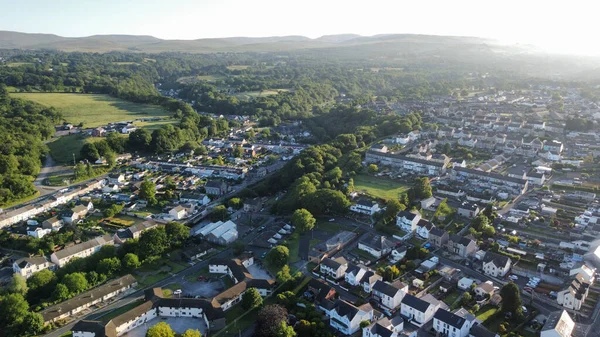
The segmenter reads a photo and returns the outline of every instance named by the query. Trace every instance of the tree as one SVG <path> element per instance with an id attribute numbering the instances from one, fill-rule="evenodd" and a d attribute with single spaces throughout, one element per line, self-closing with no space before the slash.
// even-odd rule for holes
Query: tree
<path id="1" fill-rule="evenodd" d="M 256 288 L 250 288 L 246 290 L 246 291 L 243 295 L 242 299 L 241 304 L 244 309 L 248 310 L 261 305 L 263 302 L 263 300 L 259 292 Z"/>
<path id="2" fill-rule="evenodd" d="M 243 253 L 246 249 L 247 245 L 241 240 L 237 240 L 239 241 L 235 241 L 231 246 L 233 250 L 234 255 L 239 255 Z"/>
<path id="3" fill-rule="evenodd" d="M 414 192 L 417 199 L 426 199 L 432 196 L 432 189 L 430 183 L 430 181 L 428 177 L 420 177 L 422 178 L 417 178 L 414 187 Z"/>
<path id="4" fill-rule="evenodd" d="M 282 267 L 282 268 L 277 274 L 277 282 L 279 283 L 283 283 L 289 281 L 293 279 L 292 275 L 291 275 L 289 266 L 287 264 Z"/>
<path id="5" fill-rule="evenodd" d="M 243 206 L 243 204 L 240 198 L 234 197 L 236 198 L 232 198 L 227 202 L 228 206 L 234 209 L 241 209 Z"/>
<path id="6" fill-rule="evenodd" d="M 385 219 L 391 219 L 395 218 L 397 214 L 401 211 L 406 209 L 406 206 L 400 203 L 397 199 L 391 199 L 387 201 L 386 206 L 386 210 L 384 215 Z"/>
<path id="7" fill-rule="evenodd" d="M 0 312 L 2 313 L 0 316 L 0 327 L 13 327 L 19 324 L 27 314 L 29 311 L 29 305 L 22 295 L 17 293 L 10 293 L 1 297 L 0 298 Z"/>
<path id="8" fill-rule="evenodd" d="M 378 166 L 375 164 L 369 164 L 367 168 L 368 172 L 372 174 L 378 172 Z"/>
<path id="9" fill-rule="evenodd" d="M 296 336 L 296 332 L 295 332 L 293 327 L 288 325 L 285 321 L 282 321 L 277 327 L 276 331 L 275 333 L 277 337 L 294 337 Z"/>
<path id="10" fill-rule="evenodd" d="M 211 222 L 212 221 L 225 221 L 228 217 L 228 212 L 225 206 L 223 205 L 219 205 L 214 208 L 210 215 Z"/>
<path id="11" fill-rule="evenodd" d="M 520 291 L 518 286 L 514 282 L 510 282 L 505 285 L 501 288 L 500 294 L 502 298 L 502 303 L 501 310 L 506 313 L 509 312 L 514 314 L 518 314 L 522 312 L 522 300 L 520 296 Z"/>
<path id="12" fill-rule="evenodd" d="M 96 268 L 96 271 L 100 274 L 108 275 L 107 276 L 108 278 L 119 271 L 121 267 L 121 263 L 117 257 L 113 257 L 111 258 L 107 258 L 100 260 Z"/>
<path id="13" fill-rule="evenodd" d="M 255 335 L 258 337 L 277 337 L 277 327 L 283 322 L 287 322 L 288 312 L 283 306 L 275 304 L 276 305 L 268 305 L 263 308 L 259 311 L 258 316 L 256 321 L 257 327 L 256 325 Z"/>
<path id="14" fill-rule="evenodd" d="M 243 156 L 244 152 L 243 148 L 239 145 L 237 145 L 233 148 L 232 155 L 236 158 L 241 158 Z"/>
<path id="15" fill-rule="evenodd" d="M 148 330 L 146 334 L 146 337 L 175 337 L 175 333 L 171 328 L 169 324 L 165 322 L 159 322 Z"/>
<path id="16" fill-rule="evenodd" d="M 151 256 L 160 256 L 168 247 L 168 240 L 165 229 L 164 227 L 156 227 L 143 232 L 140 237 L 138 245 L 138 255 L 144 259 L 145 259 Z"/>
<path id="17" fill-rule="evenodd" d="M 126 271 L 130 271 L 138 268 L 141 264 L 137 255 L 133 253 L 127 253 L 123 258 L 121 261 L 122 268 Z"/>
<path id="18" fill-rule="evenodd" d="M 55 273 L 47 269 L 45 269 L 35 273 L 27 279 L 27 286 L 29 287 L 28 296 L 31 302 L 38 302 L 35 300 L 48 297 L 48 295 L 54 288 L 56 284 L 57 280 Z"/>
<path id="19" fill-rule="evenodd" d="M 156 187 L 155 183 L 149 180 L 144 180 L 140 186 L 139 195 L 140 198 L 147 201 L 150 205 L 152 205 L 156 204 L 156 196 L 155 198 L 156 191 Z"/>
<path id="20" fill-rule="evenodd" d="M 474 228 L 478 231 L 482 231 L 482 230 L 489 222 L 488 218 L 482 213 L 480 213 L 473 219 L 471 223 L 473 227 Z"/>
<path id="21" fill-rule="evenodd" d="M 473 300 L 471 293 L 467 292 L 465 292 L 462 297 L 461 302 L 463 306 L 469 306 L 471 301 Z"/>
<path id="22" fill-rule="evenodd" d="M 129 141 L 129 147 L 134 150 L 143 151 L 150 151 L 150 145 L 152 141 L 152 136 L 150 132 L 146 129 L 140 128 L 130 133 L 128 141 Z"/>
<path id="23" fill-rule="evenodd" d="M 29 336 L 38 335 L 42 330 L 44 326 L 44 320 L 41 314 L 33 312 L 27 312 L 18 326 L 18 329 L 15 329 L 22 335 Z"/>
<path id="24" fill-rule="evenodd" d="M 202 336 L 199 330 L 196 330 L 188 329 L 180 336 L 183 337 L 202 337 Z"/>
<path id="25" fill-rule="evenodd" d="M 190 232 L 190 228 L 182 224 L 175 222 L 170 222 L 165 225 L 165 229 L 167 236 L 168 241 L 173 245 L 177 246 L 183 243 L 187 239 L 189 238 Z"/>
<path id="26" fill-rule="evenodd" d="M 92 162 L 94 162 L 100 158 L 100 156 L 99 152 L 94 143 L 85 143 L 81 149 L 80 152 L 81 157 L 88 160 Z"/>
<path id="27" fill-rule="evenodd" d="M 70 274 L 65 275 L 62 282 L 68 289 L 71 294 L 77 294 L 84 291 L 89 287 L 88 282 L 86 278 L 84 273 L 79 272 L 75 272 Z"/>
<path id="28" fill-rule="evenodd" d="M 28 290 L 27 281 L 21 274 L 15 273 L 12 277 L 10 282 L 8 286 L 8 291 L 12 293 L 16 293 L 20 294 L 23 296 L 27 295 Z"/>
<path id="29" fill-rule="evenodd" d="M 313 216 L 308 210 L 304 209 L 297 209 L 293 214 L 291 218 L 291 224 L 297 228 L 301 232 L 306 232 L 313 229 L 317 220 Z"/>
<path id="30" fill-rule="evenodd" d="M 371 323 L 371 322 L 367 320 L 364 320 L 360 322 L 360 328 L 362 329 L 369 326 Z"/>
<path id="31" fill-rule="evenodd" d="M 266 260 L 273 266 L 278 268 L 282 267 L 287 264 L 289 257 L 289 250 L 286 246 L 279 245 L 274 247 L 268 252 L 266 256 Z"/>
<path id="32" fill-rule="evenodd" d="M 384 268 L 382 267 L 377 270 L 378 274 L 380 274 L 384 279 L 386 281 L 390 282 L 397 278 L 400 274 L 399 270 L 395 265 L 391 265 Z"/>
<path id="33" fill-rule="evenodd" d="M 69 298 L 70 291 L 69 290 L 66 285 L 62 284 L 63 283 L 58 283 L 52 293 L 52 299 L 57 302 L 61 302 Z"/>
<path id="34" fill-rule="evenodd" d="M 115 166 L 117 157 L 115 153 L 115 152 L 112 151 L 105 153 L 104 157 L 108 166 L 112 168 L 113 167 Z"/>

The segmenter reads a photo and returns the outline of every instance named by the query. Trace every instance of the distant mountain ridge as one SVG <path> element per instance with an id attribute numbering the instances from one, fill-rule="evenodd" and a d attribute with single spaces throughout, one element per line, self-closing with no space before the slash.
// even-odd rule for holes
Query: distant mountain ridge
<path id="1" fill-rule="evenodd" d="M 34 34 L 6 31 L 0 31 L 0 49 L 31 49 L 35 50 L 48 49 L 67 51 L 103 52 L 118 51 L 133 51 L 153 53 L 160 52 L 182 52 L 201 53 L 224 52 L 241 52 L 250 51 L 261 52 L 351 46 L 379 43 L 456 44 L 497 44 L 494 40 L 471 37 L 460 37 L 421 35 L 393 34 L 379 35 L 368 37 L 352 34 L 327 35 L 314 39 L 302 36 L 245 37 L 207 38 L 192 40 L 165 40 L 145 35 L 96 35 L 85 37 L 63 37 L 52 34 Z"/>

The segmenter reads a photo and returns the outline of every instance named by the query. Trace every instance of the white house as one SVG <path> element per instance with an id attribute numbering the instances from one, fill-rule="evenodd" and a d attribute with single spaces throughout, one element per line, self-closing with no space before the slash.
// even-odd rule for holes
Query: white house
<path id="1" fill-rule="evenodd" d="M 404 321 L 401 316 L 396 316 L 390 320 L 389 318 L 384 318 L 362 329 L 362 337 L 397 337 L 399 333 L 404 330 Z"/>
<path id="2" fill-rule="evenodd" d="M 492 252 L 486 252 L 486 253 L 483 259 L 483 270 L 485 274 L 490 276 L 497 277 L 503 277 L 507 274 L 511 267 L 511 259 L 507 256 L 499 254 Z"/>
<path id="3" fill-rule="evenodd" d="M 320 265 L 320 272 L 336 280 L 343 278 L 348 267 L 348 263 L 343 257 L 339 257 L 335 259 L 332 259 L 328 257 L 323 260 Z"/>
<path id="4" fill-rule="evenodd" d="M 372 295 L 385 307 L 391 310 L 394 310 L 401 306 L 401 301 L 408 292 L 408 285 L 398 281 L 391 284 L 387 282 L 381 281 L 377 281 L 373 287 Z"/>
<path id="5" fill-rule="evenodd" d="M 357 307 L 343 300 L 337 300 L 333 308 L 325 313 L 330 319 L 330 326 L 335 329 L 346 335 L 352 335 L 360 329 L 360 323 L 363 321 L 371 321 L 373 318 L 373 309 L 368 303 L 360 307 Z"/>
<path id="6" fill-rule="evenodd" d="M 458 282 L 457 287 L 462 290 L 469 290 L 471 286 L 474 282 L 473 280 L 469 278 L 463 277 Z"/>
<path id="7" fill-rule="evenodd" d="M 366 293 L 371 293 L 373 289 L 374 284 L 378 281 L 382 280 L 382 277 L 374 272 L 370 270 L 368 270 L 364 275 L 361 280 L 360 283 L 363 289 Z"/>
<path id="8" fill-rule="evenodd" d="M 410 139 L 409 135 L 404 134 L 400 134 L 398 135 L 397 135 L 393 138 L 394 142 L 398 144 L 405 145 L 409 142 L 411 138 Z"/>
<path id="9" fill-rule="evenodd" d="M 581 264 L 581 265 L 571 269 L 569 273 L 569 276 L 575 276 L 579 274 L 580 274 L 587 283 L 593 284 L 595 280 L 596 269 L 592 268 L 585 264 Z"/>
<path id="10" fill-rule="evenodd" d="M 349 263 L 345 273 L 345 282 L 352 286 L 359 286 L 362 279 L 364 277 L 368 270 L 365 268 L 356 265 L 350 264 Z"/>
<path id="11" fill-rule="evenodd" d="M 425 324 L 432 319 L 435 313 L 438 309 L 440 305 L 435 299 L 431 299 L 427 298 L 428 301 L 418 298 L 410 294 L 406 294 L 401 302 L 401 314 L 406 317 L 414 324 L 420 327 Z"/>
<path id="12" fill-rule="evenodd" d="M 461 337 L 467 337 L 469 333 L 473 320 L 469 320 L 462 317 L 444 309 L 440 309 L 436 311 L 433 320 L 433 327 L 435 331 L 444 336 Z"/>
<path id="13" fill-rule="evenodd" d="M 540 337 L 571 337 L 573 331 L 575 327 L 575 324 L 566 310 L 563 310 L 550 313 L 544 325 L 541 330 Z"/>
<path id="14" fill-rule="evenodd" d="M 27 235 L 36 238 L 40 239 L 51 232 L 53 230 L 41 227 L 35 226 L 27 226 Z"/>
<path id="15" fill-rule="evenodd" d="M 77 205 L 63 214 L 62 218 L 66 223 L 71 224 L 77 221 L 82 219 L 86 216 L 89 211 L 88 207 L 84 205 Z"/>
<path id="16" fill-rule="evenodd" d="M 387 237 L 375 234 L 370 234 L 360 239 L 358 245 L 358 249 L 362 250 L 367 252 L 376 258 L 381 258 L 381 257 L 390 253 L 394 246 L 394 242 L 388 239 Z"/>
<path id="17" fill-rule="evenodd" d="M 114 239 L 109 235 L 104 235 L 88 241 L 65 248 L 59 251 L 55 252 L 51 255 L 51 261 L 59 267 L 63 266 L 67 263 L 74 258 L 82 258 L 87 257 L 99 251 L 102 246 L 106 245 L 110 245 L 114 244 Z"/>
<path id="18" fill-rule="evenodd" d="M 19 259 L 13 262 L 13 272 L 19 274 L 24 277 L 28 278 L 35 273 L 42 270 L 51 268 L 55 265 L 49 261 L 44 257 L 34 256 L 36 257 L 28 257 Z"/>
<path id="19" fill-rule="evenodd" d="M 396 217 L 396 225 L 402 229 L 402 230 L 410 233 L 415 231 L 417 227 L 417 223 L 421 220 L 421 215 L 418 211 L 412 212 L 404 211 L 400 211 Z"/>
<path id="20" fill-rule="evenodd" d="M 371 200 L 363 198 L 360 198 L 357 202 L 357 203 L 350 206 L 350 210 L 354 212 L 368 215 L 372 215 L 380 211 L 379 204 Z"/>
<path id="21" fill-rule="evenodd" d="M 421 237 L 421 238 L 428 239 L 429 237 L 429 233 L 435 226 L 430 222 L 424 219 L 421 219 L 417 224 L 416 231 L 417 235 Z"/>
<path id="22" fill-rule="evenodd" d="M 187 209 L 184 207 L 180 205 L 179 205 L 169 210 L 169 215 L 173 218 L 177 220 L 180 220 L 186 217 L 187 215 Z"/>
<path id="23" fill-rule="evenodd" d="M 564 307 L 569 309 L 576 310 L 580 310 L 588 295 L 589 291 L 590 284 L 586 282 L 582 276 L 578 274 L 567 288 L 563 290 L 558 292 L 557 297 L 557 302 Z"/>

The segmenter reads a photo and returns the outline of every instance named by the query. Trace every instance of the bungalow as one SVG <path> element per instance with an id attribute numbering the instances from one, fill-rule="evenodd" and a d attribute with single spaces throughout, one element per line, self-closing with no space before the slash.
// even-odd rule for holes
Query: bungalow
<path id="1" fill-rule="evenodd" d="M 499 254 L 492 252 L 486 252 L 486 253 L 483 259 L 483 268 L 484 274 L 495 277 L 503 277 L 507 274 L 511 267 L 511 259 L 507 256 Z"/>
<path id="2" fill-rule="evenodd" d="M 400 307 L 401 302 L 404 297 L 408 292 L 408 285 L 405 284 L 399 281 L 392 283 L 385 282 L 380 280 L 374 284 L 372 294 L 375 299 L 377 299 L 382 306 L 391 310 L 394 310 Z"/>
<path id="3" fill-rule="evenodd" d="M 360 328 L 360 323 L 364 321 L 371 321 L 373 318 L 373 309 L 369 304 L 365 304 L 359 307 L 357 307 L 343 300 L 337 300 L 332 309 L 327 311 L 326 314 L 330 319 L 330 326 L 335 329 L 346 335 L 351 335 L 357 332 Z"/>
<path id="4" fill-rule="evenodd" d="M 33 257 L 28 257 L 19 259 L 13 262 L 13 272 L 19 274 L 25 278 L 28 278 L 37 272 L 46 269 L 52 269 L 54 266 L 54 264 L 46 259 L 45 257 L 35 256 Z"/>
<path id="5" fill-rule="evenodd" d="M 335 259 L 332 259 L 328 257 L 321 262 L 320 267 L 320 272 L 336 280 L 343 278 L 346 271 L 348 267 L 348 263 L 343 257 L 339 257 Z"/>
<path id="6" fill-rule="evenodd" d="M 418 298 L 410 294 L 406 294 L 401 302 L 401 315 L 405 317 L 412 323 L 420 327 L 430 321 L 433 317 L 435 313 L 439 308 L 440 304 L 437 300 L 428 297 L 427 299 L 428 301 Z"/>
<path id="7" fill-rule="evenodd" d="M 118 184 L 109 183 L 102 188 L 102 192 L 105 193 L 116 193 L 120 192 L 120 188 Z"/>
<path id="8" fill-rule="evenodd" d="M 377 258 L 380 258 L 385 255 L 389 254 L 394 246 L 394 243 L 386 237 L 384 236 L 373 234 L 371 233 L 364 237 L 359 240 L 358 245 L 358 249 L 365 251 Z"/>
<path id="9" fill-rule="evenodd" d="M 439 334 L 444 336 L 463 337 L 467 337 L 471 328 L 474 318 L 470 320 L 462 317 L 444 309 L 438 309 L 433 318 L 433 329 Z"/>
<path id="10" fill-rule="evenodd" d="M 34 225 L 30 225 L 29 227 L 28 225 L 26 231 L 28 236 L 32 236 L 32 237 L 40 239 L 51 232 L 51 229 L 47 229 Z"/>
<path id="11" fill-rule="evenodd" d="M 400 211 L 396 217 L 396 225 L 401 229 L 405 231 L 410 233 L 415 231 L 417 227 L 417 223 L 421 220 L 421 214 L 417 211 L 412 212 L 406 211 Z"/>
<path id="12" fill-rule="evenodd" d="M 474 284 L 474 280 L 464 277 L 460 279 L 457 284 L 457 287 L 462 290 L 470 290 L 471 286 Z"/>
<path id="13" fill-rule="evenodd" d="M 357 203 L 350 206 L 350 210 L 354 212 L 368 215 L 372 215 L 380 211 L 380 209 L 378 203 L 372 200 L 371 200 L 364 198 L 360 198 L 357 202 Z"/>

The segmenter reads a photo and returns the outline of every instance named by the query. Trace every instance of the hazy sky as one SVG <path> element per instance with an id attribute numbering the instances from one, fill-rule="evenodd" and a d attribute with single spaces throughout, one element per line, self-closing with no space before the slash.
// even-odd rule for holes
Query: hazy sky
<path id="1" fill-rule="evenodd" d="M 213 37 L 302 35 L 313 38 L 330 34 L 352 33 L 366 35 L 397 33 L 473 36 L 496 38 L 505 42 L 534 44 L 554 52 L 569 53 L 600 54 L 599 23 L 600 3 L 596 0 L 508 0 L 498 1 L 476 0 L 371 0 L 360 1 L 314 0 L 88 0 L 0 0 L 0 29 L 33 33 L 50 33 L 70 37 L 100 34 L 124 34 L 149 35 L 166 39 L 193 39 Z"/>

